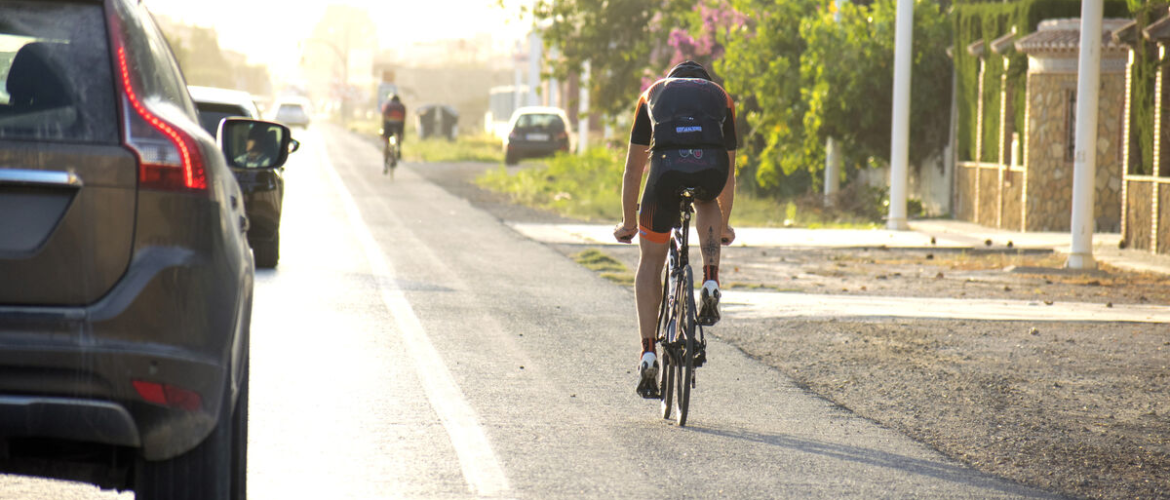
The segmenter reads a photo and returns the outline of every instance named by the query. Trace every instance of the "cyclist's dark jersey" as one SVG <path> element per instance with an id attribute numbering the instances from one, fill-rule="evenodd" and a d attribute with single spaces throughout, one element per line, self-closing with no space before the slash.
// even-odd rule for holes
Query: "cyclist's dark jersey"
<path id="1" fill-rule="evenodd" d="M 737 149 L 734 102 L 722 87 L 705 79 L 666 78 L 655 83 L 639 98 L 630 143 L 651 147 L 650 170 L 639 208 L 639 232 L 641 237 L 656 243 L 667 243 L 670 229 L 680 223 L 680 192 L 683 187 L 696 187 L 696 198 L 703 201 L 713 200 L 722 192 L 729 174 L 728 152 Z"/>
<path id="2" fill-rule="evenodd" d="M 402 103 L 391 100 L 386 102 L 383 106 L 382 111 L 383 118 L 385 121 L 398 122 L 404 122 L 406 118 L 406 108 Z"/>
<path id="3" fill-rule="evenodd" d="M 697 147 L 720 148 L 731 151 L 737 148 L 734 104 L 728 93 L 718 84 L 702 79 L 680 78 L 665 78 L 655 83 L 639 97 L 630 143 L 649 146 L 654 150 L 689 149 Z"/>
<path id="4" fill-rule="evenodd" d="M 398 135 L 400 143 L 403 138 L 404 126 L 406 118 L 406 108 L 401 102 L 397 102 L 390 100 L 385 103 L 382 108 L 383 124 L 383 137 L 387 138 L 392 134 Z"/>

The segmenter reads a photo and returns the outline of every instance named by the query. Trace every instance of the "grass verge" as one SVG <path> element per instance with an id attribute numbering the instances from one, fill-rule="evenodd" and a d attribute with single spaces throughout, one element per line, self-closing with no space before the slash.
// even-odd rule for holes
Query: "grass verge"
<path id="1" fill-rule="evenodd" d="M 485 173 L 475 181 L 479 186 L 509 196 L 513 202 L 535 208 L 551 211 L 566 217 L 595 222 L 617 222 L 622 218 L 620 197 L 624 163 L 624 151 L 593 147 L 585 155 L 559 154 L 539 165 L 520 169 L 508 169 L 502 166 Z M 838 211 L 828 211 L 804 198 L 783 201 L 768 197 L 757 197 L 741 191 L 735 198 L 731 224 L 735 227 L 877 228 L 880 222 Z"/>
<path id="2" fill-rule="evenodd" d="M 573 258 L 576 262 L 586 268 L 599 273 L 601 277 L 622 285 L 631 286 L 634 284 L 634 275 L 623 263 L 599 250 L 595 249 L 588 249 L 574 255 Z"/>
<path id="3" fill-rule="evenodd" d="M 437 138 L 406 140 L 403 150 L 405 160 L 418 162 L 460 162 L 464 161 L 498 163 L 503 163 L 503 155 L 500 140 L 488 135 L 477 135 L 473 136 L 460 136 L 454 141 Z"/>
<path id="4" fill-rule="evenodd" d="M 464 161 L 477 162 L 503 163 L 502 142 L 497 138 L 486 134 L 472 135 L 461 135 L 454 141 L 438 138 L 419 139 L 415 129 L 408 123 L 404 143 L 403 154 L 405 160 L 415 162 L 460 162 Z M 365 120 L 356 118 L 347 123 L 347 128 L 353 132 L 374 137 L 380 137 L 382 123 L 377 120 Z"/>
<path id="5" fill-rule="evenodd" d="M 602 148 L 588 150 L 586 155 L 559 154 L 549 159 L 543 164 L 511 171 L 504 167 L 488 171 L 475 181 L 479 186 L 508 195 L 513 202 L 532 207 L 551 211 L 568 217 L 590 221 L 615 221 L 621 218 L 620 195 L 623 165 L 618 152 Z"/>

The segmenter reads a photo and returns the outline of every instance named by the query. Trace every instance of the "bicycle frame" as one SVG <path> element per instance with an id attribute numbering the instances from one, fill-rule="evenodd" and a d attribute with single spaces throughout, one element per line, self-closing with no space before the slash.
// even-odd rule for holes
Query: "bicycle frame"
<path id="1" fill-rule="evenodd" d="M 663 403 L 663 418 L 671 418 L 674 390 L 678 388 L 678 394 L 679 426 L 685 426 L 689 410 L 690 388 L 694 386 L 694 362 L 696 350 L 706 349 L 702 328 L 698 323 L 693 291 L 693 276 L 689 261 L 689 228 L 694 209 L 695 189 L 690 188 L 682 190 L 680 204 L 681 224 L 672 230 L 671 244 L 668 250 L 669 269 L 664 284 L 658 319 L 658 341 L 663 344 L 663 368 L 659 382 L 659 389 Z"/>
<path id="2" fill-rule="evenodd" d="M 662 298 L 658 319 L 658 327 L 660 332 L 665 327 L 664 322 L 668 321 L 674 306 L 679 290 L 669 286 L 672 282 L 677 283 L 683 279 L 684 268 L 689 265 L 689 226 L 693 215 L 694 189 L 686 188 L 681 194 L 680 208 L 681 216 L 681 227 L 676 227 L 672 229 L 668 258 L 667 279 L 664 280 Z M 665 338 L 663 342 L 674 343 L 678 341 L 674 338 Z"/>

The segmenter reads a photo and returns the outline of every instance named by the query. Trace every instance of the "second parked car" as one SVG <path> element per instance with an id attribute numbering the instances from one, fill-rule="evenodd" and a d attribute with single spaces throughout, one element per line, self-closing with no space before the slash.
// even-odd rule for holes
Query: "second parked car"
<path id="1" fill-rule="evenodd" d="M 504 142 L 505 164 L 512 165 L 524 158 L 551 156 L 559 151 L 568 151 L 570 147 L 568 128 L 568 119 L 563 110 L 553 107 L 521 107 L 514 112 L 509 123 L 509 134 Z"/>
<path id="2" fill-rule="evenodd" d="M 253 249 L 257 268 L 275 268 L 279 260 L 280 226 L 284 185 L 282 166 L 263 166 L 243 167 L 232 165 L 231 169 L 243 191 L 245 209 L 250 222 L 247 237 Z M 199 113 L 200 123 L 212 136 L 216 135 L 222 121 L 230 117 L 240 117 L 260 119 L 260 114 L 250 94 L 246 92 L 224 89 L 190 86 L 189 90 Z"/>

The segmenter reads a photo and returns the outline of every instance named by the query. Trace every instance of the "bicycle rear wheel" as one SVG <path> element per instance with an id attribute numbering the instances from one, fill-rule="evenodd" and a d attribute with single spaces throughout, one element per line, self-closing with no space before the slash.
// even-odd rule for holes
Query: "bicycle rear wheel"
<path id="1" fill-rule="evenodd" d="M 683 269 L 678 311 L 678 331 L 683 344 L 682 348 L 677 351 L 681 351 L 681 359 L 676 359 L 675 365 L 677 369 L 675 380 L 678 390 L 679 426 L 685 426 L 689 412 L 689 398 L 694 375 L 694 361 L 696 312 L 694 299 L 692 270 L 689 265 Z"/>
<path id="2" fill-rule="evenodd" d="M 661 406 L 664 419 L 670 419 L 672 415 L 673 396 L 674 386 L 676 379 L 674 369 L 672 350 L 667 348 L 663 348 L 662 365 L 659 375 L 660 379 L 659 385 L 660 393 L 662 400 Z"/>
<path id="3" fill-rule="evenodd" d="M 397 165 L 398 157 L 398 151 L 397 142 L 393 136 L 387 140 L 387 144 L 384 146 L 383 157 L 384 161 L 383 168 L 383 175 L 389 175 L 392 180 L 393 178 L 393 172 Z"/>

